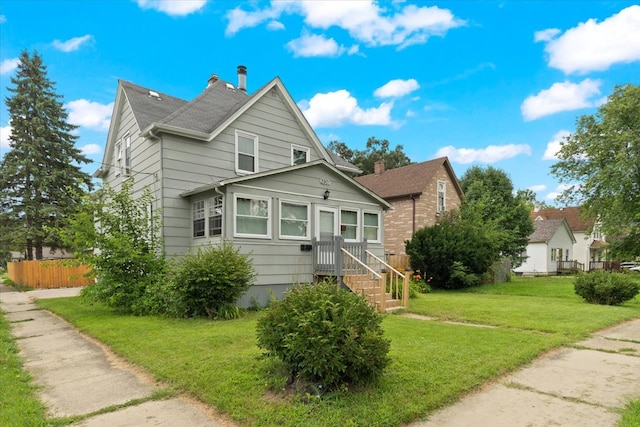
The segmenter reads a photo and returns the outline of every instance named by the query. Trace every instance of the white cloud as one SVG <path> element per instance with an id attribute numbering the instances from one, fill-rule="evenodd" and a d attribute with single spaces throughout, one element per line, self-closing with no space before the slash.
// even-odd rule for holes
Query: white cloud
<path id="1" fill-rule="evenodd" d="M 460 148 L 456 148 L 453 146 L 447 146 L 440 149 L 436 152 L 436 157 L 441 157 L 446 156 L 453 162 L 464 164 L 475 162 L 492 163 L 502 160 L 512 158 L 522 154 L 527 155 L 531 155 L 531 147 L 526 144 L 509 144 L 500 146 L 492 145 L 482 149 Z"/>
<path id="2" fill-rule="evenodd" d="M 532 191 L 537 193 L 546 190 L 547 186 L 543 184 L 538 184 L 540 185 L 534 185 L 529 187 L 528 189 Z"/>
<path id="3" fill-rule="evenodd" d="M 550 28 L 552 29 L 549 29 L 538 31 L 534 33 L 534 42 L 535 42 L 546 41 L 544 42 L 550 41 L 559 34 L 561 33 L 561 30 L 554 28 Z"/>
<path id="4" fill-rule="evenodd" d="M 574 73 L 584 73 L 607 70 L 612 64 L 640 61 L 640 5 L 633 5 L 599 23 L 595 19 L 590 19 L 568 30 L 558 37 L 541 38 L 535 41 L 546 41 L 545 51 L 548 56 L 548 63 L 550 67 L 559 69 L 567 74 Z"/>
<path id="5" fill-rule="evenodd" d="M 57 49 L 64 52 L 71 52 L 77 50 L 84 44 L 92 40 L 93 40 L 93 36 L 89 34 L 83 36 L 74 38 L 64 41 L 57 40 L 57 39 L 53 41 L 53 46 Z"/>
<path id="6" fill-rule="evenodd" d="M 571 184 L 561 184 L 556 187 L 555 191 L 548 193 L 545 197 L 546 200 L 555 201 L 564 191 L 573 187 L 575 186 Z"/>
<path id="7" fill-rule="evenodd" d="M 66 103 L 65 107 L 69 112 L 68 121 L 75 125 L 81 126 L 100 131 L 104 131 L 108 130 L 110 122 L 110 117 L 114 106 L 113 102 L 109 104 L 102 104 L 84 99 L 80 99 Z"/>
<path id="8" fill-rule="evenodd" d="M 545 152 L 543 156 L 543 160 L 558 160 L 557 154 L 560 150 L 562 144 L 567 136 L 568 136 L 572 133 L 567 130 L 560 130 L 553 136 L 551 141 L 548 142 Z"/>
<path id="9" fill-rule="evenodd" d="M 275 31 L 284 30 L 285 28 L 284 24 L 278 21 L 274 20 L 271 20 L 267 25 L 267 29 L 271 31 Z"/>
<path id="10" fill-rule="evenodd" d="M 397 80 L 392 80 L 387 83 L 374 91 L 374 96 L 382 98 L 389 98 L 400 97 L 408 94 L 418 89 L 420 86 L 416 80 L 412 79 L 407 80 L 395 79 Z"/>
<path id="11" fill-rule="evenodd" d="M 80 148 L 82 154 L 87 155 L 92 155 L 99 154 L 102 152 L 102 148 L 100 145 L 96 144 L 87 144 L 81 147 Z"/>
<path id="12" fill-rule="evenodd" d="M 184 16 L 197 11 L 203 8 L 208 1 L 206 0 L 136 0 L 139 6 L 144 9 L 153 9 L 167 14 L 171 16 Z"/>
<path id="13" fill-rule="evenodd" d="M 545 116 L 564 111 L 570 111 L 582 108 L 595 106 L 598 101 L 590 100 L 592 97 L 600 94 L 600 80 L 586 79 L 577 84 L 566 81 L 561 83 L 555 83 L 548 89 L 540 91 L 537 95 L 532 95 L 526 98 L 521 106 L 521 110 L 523 117 L 526 121 L 534 120 Z"/>
<path id="14" fill-rule="evenodd" d="M 300 38 L 292 40 L 287 43 L 287 47 L 292 51 L 295 57 L 320 57 L 318 56 L 330 57 L 339 56 L 346 50 L 343 46 L 339 46 L 337 42 L 333 38 L 327 39 L 320 35 L 309 34 L 305 33 Z"/>
<path id="15" fill-rule="evenodd" d="M 455 17 L 449 10 L 436 7 L 420 7 L 413 5 L 404 5 L 399 2 L 387 4 L 382 8 L 375 2 L 358 0 L 334 2 L 328 8 L 326 2 L 297 0 L 289 2 L 272 2 L 268 8 L 246 11 L 238 7 L 227 14 L 228 23 L 226 34 L 230 36 L 245 28 L 252 28 L 268 20 L 276 19 L 284 13 L 301 15 L 306 25 L 311 28 L 325 30 L 331 27 L 337 27 L 347 31 L 352 38 L 369 46 L 395 45 L 401 48 L 411 45 L 424 43 L 432 36 L 444 36 L 448 30 L 466 25 L 465 21 Z"/>
<path id="16" fill-rule="evenodd" d="M 365 125 L 393 125 L 390 114 L 394 102 L 383 103 L 378 107 L 363 109 L 359 107 L 356 99 L 347 90 L 339 90 L 334 92 L 316 94 L 309 102 L 304 101 L 299 104 L 302 111 L 312 127 L 338 127 L 346 124 Z"/>
<path id="17" fill-rule="evenodd" d="M 0 127 L 0 148 L 10 148 L 9 142 L 9 138 L 11 133 L 11 129 L 12 129 L 10 124 L 7 125 L 3 127 Z"/>
<path id="18" fill-rule="evenodd" d="M 0 24 L 5 23 L 7 20 L 5 15 L 0 15 Z"/>
<path id="19" fill-rule="evenodd" d="M 0 74 L 7 74 L 13 72 L 18 66 L 20 62 L 19 58 L 9 58 L 11 59 L 6 59 L 1 62 L 0 65 Z"/>

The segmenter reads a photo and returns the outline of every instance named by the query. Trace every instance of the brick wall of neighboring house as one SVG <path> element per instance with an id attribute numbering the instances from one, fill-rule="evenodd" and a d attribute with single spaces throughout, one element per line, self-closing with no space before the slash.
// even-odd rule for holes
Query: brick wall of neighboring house
<path id="1" fill-rule="evenodd" d="M 386 200 L 393 205 L 394 209 L 386 212 L 384 221 L 385 231 L 385 253 L 390 254 L 401 255 L 405 254 L 405 241 L 411 239 L 413 234 L 413 201 L 408 197 Z M 461 200 L 448 173 L 443 166 L 426 186 L 422 194 L 415 197 L 415 231 L 427 226 L 435 225 L 437 218 L 437 180 L 446 181 L 446 210 L 460 207 Z"/>

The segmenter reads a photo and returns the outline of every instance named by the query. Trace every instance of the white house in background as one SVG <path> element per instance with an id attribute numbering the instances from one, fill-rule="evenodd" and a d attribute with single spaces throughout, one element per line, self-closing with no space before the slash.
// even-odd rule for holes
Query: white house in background
<path id="1" fill-rule="evenodd" d="M 579 207 L 566 207 L 562 208 L 535 209 L 531 214 L 531 220 L 565 219 L 569 227 L 573 232 L 576 242 L 573 247 L 573 256 L 575 260 L 584 266 L 584 270 L 595 269 L 601 268 L 606 258 L 606 241 L 605 237 L 598 228 L 593 219 L 586 219 L 581 216 Z"/>
<path id="2" fill-rule="evenodd" d="M 316 248 L 330 248 L 315 244 L 316 240 L 357 244 L 379 257 L 384 257 L 384 213 L 392 205 L 353 179 L 359 170 L 326 150 L 279 78 L 275 78 L 250 95 L 246 86 L 246 67 L 238 66 L 238 87 L 213 75 L 200 95 L 188 101 L 125 81 L 119 81 L 102 167 L 93 175 L 118 190 L 124 180 L 134 178 L 134 197 L 149 187 L 154 200 L 150 209 L 161 213 L 164 248 L 168 256 L 180 256 L 202 245 L 231 241 L 243 253 L 250 254 L 258 281 L 237 303 L 247 306 L 254 302 L 264 304 L 273 296 L 279 297 L 291 284 L 312 282 L 318 271 Z"/>
<path id="3" fill-rule="evenodd" d="M 539 275 L 555 275 L 563 271 L 568 270 L 575 265 L 573 254 L 573 248 L 576 241 L 575 237 L 566 220 L 562 219 L 550 219 L 548 220 L 538 219 L 534 221 L 534 231 L 529 237 L 529 242 L 526 249 L 525 260 L 522 265 L 514 269 L 515 274 L 530 276 Z"/>

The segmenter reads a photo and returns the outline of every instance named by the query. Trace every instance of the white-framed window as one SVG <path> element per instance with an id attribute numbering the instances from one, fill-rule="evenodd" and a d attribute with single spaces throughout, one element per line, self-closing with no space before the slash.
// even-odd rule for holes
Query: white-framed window
<path id="1" fill-rule="evenodd" d="M 447 182 L 438 180 L 437 183 L 437 211 L 438 213 L 445 212 L 446 210 L 446 183 Z"/>
<path id="2" fill-rule="evenodd" d="M 124 138 L 124 175 L 128 176 L 131 175 L 131 139 L 130 135 L 126 135 Z"/>
<path id="3" fill-rule="evenodd" d="M 347 209 L 340 209 L 340 233 L 343 238 L 347 241 L 355 241 L 359 240 L 359 213 L 357 210 Z"/>
<path id="4" fill-rule="evenodd" d="M 258 171 L 258 137 L 259 136 L 236 130 L 235 135 L 236 167 L 236 172 L 243 174 L 254 173 Z"/>
<path id="5" fill-rule="evenodd" d="M 116 171 L 116 176 L 119 176 L 122 172 L 122 144 L 121 140 L 118 140 L 115 145 L 114 148 L 114 152 Z"/>
<path id="6" fill-rule="evenodd" d="M 291 145 L 291 165 L 298 165 L 303 164 L 309 162 L 310 154 L 310 149 L 307 147 L 303 147 L 295 145 Z"/>
<path id="7" fill-rule="evenodd" d="M 267 197 L 234 194 L 234 201 L 235 210 L 234 215 L 234 236 L 238 237 L 271 238 L 271 199 Z"/>
<path id="8" fill-rule="evenodd" d="M 309 214 L 310 210 L 310 204 L 292 201 L 280 200 L 279 219 L 280 226 L 279 235 L 280 239 L 286 239 L 309 240 L 310 238 Z"/>
<path id="9" fill-rule="evenodd" d="M 223 208 L 223 197 L 220 195 L 209 198 L 209 213 L 208 218 L 209 224 L 208 228 L 210 237 L 221 236 L 222 234 Z"/>
<path id="10" fill-rule="evenodd" d="M 365 211 L 363 214 L 363 237 L 367 239 L 368 242 L 381 242 L 380 229 L 380 213 L 376 212 L 369 212 Z"/>
<path id="11" fill-rule="evenodd" d="M 205 237 L 205 199 L 193 202 L 192 207 L 193 233 L 193 237 Z"/>

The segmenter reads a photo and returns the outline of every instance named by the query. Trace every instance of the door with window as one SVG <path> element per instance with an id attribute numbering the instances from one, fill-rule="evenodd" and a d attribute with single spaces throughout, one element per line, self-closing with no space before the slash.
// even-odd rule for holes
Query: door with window
<path id="1" fill-rule="evenodd" d="M 321 242 L 333 242 L 334 236 L 338 235 L 338 209 L 325 206 L 316 206 L 315 215 L 315 238 L 319 241 L 317 253 L 318 258 L 316 261 L 319 269 L 331 268 L 334 263 L 334 253 L 333 244 L 323 243 Z"/>

